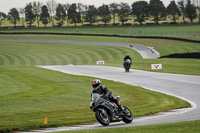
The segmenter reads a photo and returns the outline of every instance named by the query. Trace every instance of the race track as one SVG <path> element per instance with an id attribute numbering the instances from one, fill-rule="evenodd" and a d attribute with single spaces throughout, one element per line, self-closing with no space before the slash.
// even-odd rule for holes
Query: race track
<path id="1" fill-rule="evenodd" d="M 33 131 L 34 132 L 53 132 L 73 130 L 91 129 L 106 128 L 123 127 L 134 126 L 149 125 L 156 124 L 171 123 L 185 121 L 200 120 L 200 96 L 199 98 L 200 90 L 200 76 L 183 75 L 177 74 L 172 74 L 152 72 L 137 70 L 131 69 L 129 73 L 125 73 L 123 68 L 112 67 L 104 66 L 96 66 L 82 65 L 78 66 L 68 65 L 66 66 L 37 66 L 44 68 L 71 74 L 78 75 L 82 75 L 111 80 L 142 87 L 148 89 L 164 93 L 178 97 L 187 101 L 193 106 L 193 107 L 184 109 L 172 110 L 167 112 L 163 112 L 156 115 L 150 116 L 146 116 L 138 118 L 135 118 L 131 124 L 125 124 L 122 122 L 116 123 L 112 123 L 110 126 L 104 127 L 97 123 L 89 125 L 80 125 L 69 127 L 52 128 L 43 130 Z"/>
<path id="2" fill-rule="evenodd" d="M 125 47 L 130 48 L 135 50 L 145 59 L 156 59 L 160 57 L 160 55 L 153 47 L 149 47 L 137 44 L 122 43 L 118 43 L 102 42 L 88 42 L 80 41 L 64 40 L 51 40 L 47 39 L 49 40 L 41 39 L 0 39 L 0 41 L 22 42 L 37 42 L 54 43 L 60 43 L 71 44 L 88 45 L 93 45 L 110 46 L 114 46 Z"/>

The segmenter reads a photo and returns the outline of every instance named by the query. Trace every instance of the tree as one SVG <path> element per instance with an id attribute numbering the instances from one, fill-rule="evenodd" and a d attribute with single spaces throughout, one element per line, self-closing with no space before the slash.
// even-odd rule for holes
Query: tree
<path id="1" fill-rule="evenodd" d="M 191 23 L 193 23 L 193 19 L 197 18 L 196 9 L 196 8 L 193 4 L 192 5 L 190 0 L 187 0 L 186 9 L 186 15 L 190 20 Z"/>
<path id="2" fill-rule="evenodd" d="M 184 4 L 185 1 L 184 0 L 180 0 L 179 2 L 178 0 L 178 7 L 181 13 L 182 18 L 184 23 L 185 23 L 186 11 L 185 2 Z"/>
<path id="3" fill-rule="evenodd" d="M 33 4 L 33 11 L 36 17 L 37 23 L 39 28 L 39 17 L 41 13 L 42 4 L 43 3 L 34 1 Z"/>
<path id="4" fill-rule="evenodd" d="M 24 8 L 20 8 L 19 12 L 21 16 L 22 24 L 24 28 L 25 26 L 24 22 L 25 14 L 25 9 Z"/>
<path id="5" fill-rule="evenodd" d="M 55 19 L 58 21 L 58 25 L 59 27 L 63 25 L 66 15 L 64 8 L 64 6 L 60 4 L 59 3 L 56 9 L 56 15 Z"/>
<path id="6" fill-rule="evenodd" d="M 92 24 L 93 23 L 97 22 L 98 11 L 96 7 L 93 6 L 95 5 L 90 5 L 87 11 L 86 12 L 86 20 L 85 21 L 90 23 L 91 26 Z"/>
<path id="7" fill-rule="evenodd" d="M 88 10 L 89 6 L 88 8 L 88 5 L 83 5 L 83 10 L 82 14 L 81 14 L 85 22 L 86 18 L 86 14 Z M 96 9 L 97 9 L 97 8 L 96 7 Z"/>
<path id="8" fill-rule="evenodd" d="M 57 6 L 57 4 L 55 0 L 50 0 L 46 2 L 46 4 L 47 6 L 51 17 L 52 27 L 54 26 L 54 18 Z"/>
<path id="9" fill-rule="evenodd" d="M 31 3 L 30 3 L 26 5 L 25 10 L 25 16 L 26 20 L 25 18 L 26 22 L 28 22 L 30 28 L 31 28 L 33 23 L 34 23 L 35 19 L 35 14 L 33 12 L 33 8 Z"/>
<path id="10" fill-rule="evenodd" d="M 141 23 L 146 21 L 144 20 L 149 16 L 148 11 L 149 11 L 148 7 L 148 3 L 145 1 L 136 1 L 138 2 L 134 2 L 132 5 L 132 14 L 135 15 L 136 15 L 136 17 L 135 21 L 139 22 L 141 26 L 143 24 Z"/>
<path id="11" fill-rule="evenodd" d="M 68 10 L 68 18 L 71 22 L 72 23 L 76 24 L 74 25 L 76 26 L 77 23 L 80 23 L 81 21 L 81 19 L 80 12 L 77 12 L 77 8 L 76 3 L 75 3 L 71 5 Z"/>
<path id="12" fill-rule="evenodd" d="M 113 17 L 113 23 L 115 26 L 115 22 L 117 14 L 119 11 L 119 4 L 118 4 L 114 2 L 114 3 L 109 4 L 109 8 L 111 13 Z"/>
<path id="13" fill-rule="evenodd" d="M 196 9 L 197 12 L 197 16 L 199 20 L 199 24 L 200 22 L 200 7 L 197 7 L 197 11 Z"/>
<path id="14" fill-rule="evenodd" d="M 105 23 L 105 26 L 109 21 L 110 23 L 111 17 L 108 5 L 104 5 L 104 4 L 98 8 L 99 16 L 101 17 L 101 21 Z"/>
<path id="15" fill-rule="evenodd" d="M 149 12 L 151 16 L 152 15 L 154 19 L 153 18 L 153 22 L 154 20 L 157 25 L 161 19 L 162 21 L 163 17 L 164 19 L 166 15 L 165 12 L 166 10 L 164 6 L 162 1 L 158 0 L 150 0 L 149 8 Z"/>
<path id="16" fill-rule="evenodd" d="M 6 17 L 6 14 L 2 12 L 0 12 L 0 28 L 3 21 Z"/>
<path id="17" fill-rule="evenodd" d="M 15 8 L 14 8 L 10 9 L 10 11 L 8 13 L 8 20 L 12 21 L 10 22 L 14 24 L 14 27 L 16 27 L 17 21 L 21 20 L 20 19 L 18 10 Z"/>
<path id="18" fill-rule="evenodd" d="M 118 14 L 119 18 L 119 21 L 123 23 L 122 24 L 123 26 L 125 21 L 126 23 L 129 19 L 130 11 L 130 6 L 126 3 L 121 2 L 119 5 L 119 10 Z"/>
<path id="19" fill-rule="evenodd" d="M 174 0 L 172 1 L 171 1 L 167 8 L 168 15 L 172 15 L 172 20 L 173 18 L 174 23 L 176 23 L 176 21 L 181 15 L 181 14 Z"/>
<path id="20" fill-rule="evenodd" d="M 78 3 L 77 6 L 77 8 L 81 16 L 80 19 L 81 17 L 81 22 L 83 27 L 84 18 L 83 20 L 84 16 L 82 18 L 82 15 L 81 15 L 84 10 L 85 7 L 86 6 L 81 3 Z"/>
<path id="21" fill-rule="evenodd" d="M 45 26 L 46 28 L 46 26 L 49 22 L 49 17 L 50 17 L 47 6 L 45 5 L 43 5 L 41 10 L 40 19 Z"/>
<path id="22" fill-rule="evenodd" d="M 69 20 L 68 15 L 68 11 L 71 5 L 67 3 L 67 4 L 64 5 L 65 12 L 67 12 L 67 17 L 66 15 L 67 22 L 68 27 L 69 25 Z"/>

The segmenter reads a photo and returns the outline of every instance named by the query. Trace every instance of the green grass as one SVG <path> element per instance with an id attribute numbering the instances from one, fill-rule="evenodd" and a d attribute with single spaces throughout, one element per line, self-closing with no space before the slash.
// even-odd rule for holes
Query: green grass
<path id="1" fill-rule="evenodd" d="M 198 120 L 199 121 L 183 122 L 175 123 L 165 124 L 155 125 L 145 126 L 127 127 L 114 128 L 108 129 L 99 129 L 93 130 L 95 129 L 90 130 L 86 130 L 72 131 L 58 132 L 61 133 L 95 133 L 93 132 L 98 133 L 199 133 L 200 129 L 200 121 Z"/>
<path id="2" fill-rule="evenodd" d="M 199 43 L 195 43 L 179 41 L 170 40 L 162 39 L 145 39 L 127 38 L 108 37 L 99 37 L 81 36 L 62 35 L 30 35 L 26 34 L 28 35 L 2 35 L 1 34 L 0 39 L 42 39 L 65 40 L 71 40 L 80 41 L 99 42 L 105 42 L 124 43 L 128 43 L 139 44 L 151 47 L 153 47 L 157 50 L 159 51 L 161 56 L 167 55 L 175 53 L 181 53 L 196 52 L 200 52 L 200 45 Z"/>
<path id="3" fill-rule="evenodd" d="M 22 130 L 35 129 L 45 127 L 65 126 L 77 124 L 89 123 L 96 122 L 94 114 L 89 108 L 90 98 L 90 94 L 92 89 L 91 82 L 93 78 L 81 76 L 76 76 L 39 68 L 32 66 L 20 66 L 12 65 L 10 66 L 0 66 L 0 116 L 1 120 L 0 125 L 0 131 L 6 132 L 10 130 Z M 102 83 L 108 87 L 112 91 L 114 95 L 120 95 L 122 104 L 127 105 L 132 111 L 134 116 L 138 116 L 156 113 L 162 111 L 174 108 L 189 107 L 189 103 L 171 96 L 165 95 L 160 93 L 154 92 L 130 85 L 125 84 L 106 80 L 102 79 Z M 46 125 L 43 124 L 45 117 L 48 117 L 48 124 Z"/>
<path id="4" fill-rule="evenodd" d="M 68 64 L 83 65 L 94 65 L 97 60 L 104 60 L 106 64 L 104 65 L 122 67 L 122 60 L 126 53 L 129 53 L 133 60 L 132 68 L 143 70 L 151 71 L 151 64 L 162 63 L 164 68 L 161 70 L 155 70 L 158 72 L 177 73 L 181 74 L 200 75 L 199 66 L 200 60 L 196 59 L 171 59 L 167 58 L 163 59 L 142 59 L 138 53 L 133 50 L 126 48 L 119 47 L 101 46 L 82 45 L 64 44 L 49 43 L 21 42 L 0 42 L 0 64 L 3 65 L 64 65 Z M 161 55 L 166 55 L 175 53 L 194 52 L 199 52 L 200 46 L 198 43 L 192 43 L 177 41 L 168 40 L 142 39 L 111 38 L 107 37 L 101 37 L 65 36 L 61 36 L 43 35 L 42 37 L 37 35 L 2 35 L 0 38 L 10 39 L 9 38 L 18 39 L 22 38 L 27 39 L 50 39 L 73 40 L 82 41 L 111 42 L 132 43 L 141 44 L 153 47 L 161 53 Z"/>
<path id="5" fill-rule="evenodd" d="M 41 32 L 46 33 L 44 32 L 53 33 L 78 33 L 97 34 L 108 34 L 125 35 L 130 36 L 128 35 L 135 36 L 162 36 L 171 37 L 186 38 L 196 40 L 200 40 L 200 25 L 194 25 L 190 26 L 148 26 L 128 27 L 96 27 L 98 28 L 85 27 L 65 28 L 46 28 L 40 29 L 42 28 L 32 29 L 15 29 L 5 30 L 1 30 L 1 32 L 36 32 L 40 33 Z"/>
<path id="6" fill-rule="evenodd" d="M 135 59 L 142 59 L 140 55 L 136 52 L 133 50 L 127 48 L 117 47 L 110 47 L 112 46 L 104 47 L 105 46 L 78 45 L 68 44 L 44 43 L 28 42 L 30 43 L 22 42 L 0 42 L 0 65 L 61 65 L 72 64 L 76 65 L 85 64 L 92 64 L 92 65 L 96 64 L 96 61 L 101 60 L 105 60 L 107 65 L 117 65 L 122 64 L 123 58 L 126 54 L 126 53 L 130 53 L 134 60 Z"/>

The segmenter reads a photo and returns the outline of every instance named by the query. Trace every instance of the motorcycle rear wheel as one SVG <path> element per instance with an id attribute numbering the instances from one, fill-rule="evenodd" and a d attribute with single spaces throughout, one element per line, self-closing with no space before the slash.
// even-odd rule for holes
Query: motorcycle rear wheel
<path id="1" fill-rule="evenodd" d="M 108 126 L 110 124 L 110 117 L 105 110 L 103 111 L 102 110 L 98 110 L 95 112 L 95 116 L 99 123 L 102 124 L 103 126 Z M 105 112 L 104 111 L 105 111 Z"/>

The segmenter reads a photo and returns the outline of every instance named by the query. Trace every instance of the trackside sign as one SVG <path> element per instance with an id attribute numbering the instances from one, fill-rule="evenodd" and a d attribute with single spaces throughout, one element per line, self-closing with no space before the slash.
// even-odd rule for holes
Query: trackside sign
<path id="1" fill-rule="evenodd" d="M 97 66 L 98 65 L 102 65 L 106 63 L 103 61 L 96 61 Z"/>
<path id="2" fill-rule="evenodd" d="M 151 64 L 151 69 L 154 69 L 152 70 L 157 69 L 162 69 L 162 64 Z"/>

